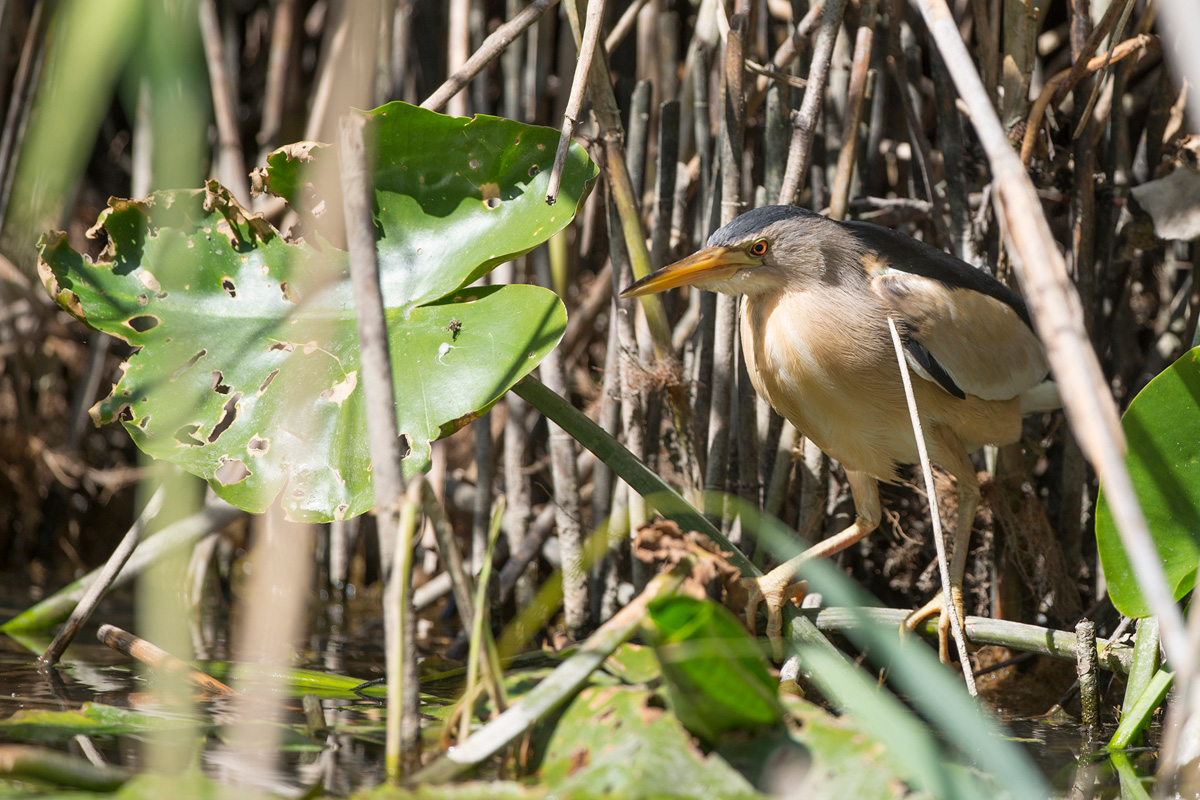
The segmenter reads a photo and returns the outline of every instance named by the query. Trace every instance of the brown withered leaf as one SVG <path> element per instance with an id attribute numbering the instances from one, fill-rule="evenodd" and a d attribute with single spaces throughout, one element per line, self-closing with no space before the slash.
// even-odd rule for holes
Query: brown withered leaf
<path id="1" fill-rule="evenodd" d="M 742 612 L 746 604 L 746 591 L 740 582 L 741 571 L 727 560 L 731 553 L 721 551 L 710 539 L 695 531 L 683 532 L 675 522 L 668 520 L 659 520 L 644 526 L 638 530 L 633 543 L 633 555 L 645 563 L 653 565 L 660 571 L 674 568 L 690 556 L 694 562 L 690 573 L 680 590 L 692 597 L 710 597 L 722 603 L 736 613 Z"/>

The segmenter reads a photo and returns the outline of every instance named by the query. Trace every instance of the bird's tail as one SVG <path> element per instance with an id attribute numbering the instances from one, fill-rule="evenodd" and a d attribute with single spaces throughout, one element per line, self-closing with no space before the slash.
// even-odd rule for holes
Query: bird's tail
<path id="1" fill-rule="evenodd" d="M 1050 380 L 1046 380 L 1019 395 L 1020 411 L 1022 415 L 1045 412 L 1055 410 L 1061 407 L 1061 399 L 1056 382 Z"/>

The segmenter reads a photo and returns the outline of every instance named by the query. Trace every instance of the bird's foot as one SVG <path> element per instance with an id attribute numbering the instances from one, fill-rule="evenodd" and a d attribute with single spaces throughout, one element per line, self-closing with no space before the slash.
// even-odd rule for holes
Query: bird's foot
<path id="1" fill-rule="evenodd" d="M 940 661 L 945 664 L 953 663 L 950 654 L 951 618 L 946 612 L 944 594 L 940 591 L 937 595 L 920 608 L 912 612 L 905 620 L 902 625 L 902 630 L 913 631 L 926 619 L 935 614 L 939 614 L 938 629 L 938 649 Z M 965 615 L 961 591 L 952 588 L 952 595 L 958 615 L 959 620 L 965 622 Z"/>
<path id="2" fill-rule="evenodd" d="M 780 663 L 783 659 L 782 632 L 782 608 L 787 598 L 799 603 L 807 592 L 807 581 L 792 582 L 795 570 L 786 564 L 760 577 L 743 579 L 743 585 L 747 588 L 746 620 L 747 626 L 751 633 L 756 632 L 756 616 L 760 603 L 765 604 L 767 617 L 766 635 L 770 643 L 774 660 Z"/>

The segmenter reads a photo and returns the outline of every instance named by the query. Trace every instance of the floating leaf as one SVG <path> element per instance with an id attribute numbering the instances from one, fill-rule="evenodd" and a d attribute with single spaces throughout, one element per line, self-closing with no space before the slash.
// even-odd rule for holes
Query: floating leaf
<path id="1" fill-rule="evenodd" d="M 40 243 L 42 280 L 60 305 L 82 320 L 137 347 L 111 395 L 92 409 L 97 423 L 120 419 L 141 449 L 206 478 L 221 497 L 245 510 L 262 512 L 277 498 L 293 520 L 322 521 L 351 517 L 374 507 L 354 307 L 345 253 L 316 232 L 306 241 L 287 241 L 267 222 L 248 213 L 220 186 L 211 182 L 205 190 L 157 193 L 146 201 L 113 200 L 96 225 L 109 235 L 108 246 L 97 264 L 71 250 L 64 234 L 47 234 Z M 366 113 L 381 272 L 400 430 L 413 449 L 404 466 L 409 473 L 428 467 L 430 441 L 454 432 L 480 415 L 555 346 L 565 327 L 565 309 L 553 292 L 533 286 L 464 288 L 498 263 L 534 247 L 569 223 L 597 170 L 580 148 L 574 147 L 564 173 L 562 201 L 551 209 L 543 199 L 558 132 L 494 118 L 455 119 L 396 103 Z M 269 190 L 313 195 L 299 167 L 318 168 L 335 153 L 315 144 L 277 156 L 257 180 Z"/>
<path id="2" fill-rule="evenodd" d="M 1126 463 L 1137 495 L 1146 517 L 1174 598 L 1179 599 L 1194 588 L 1200 551 L 1200 348 L 1193 348 L 1152 381 L 1133 399 L 1121 422 L 1129 448 Z M 1127 617 L 1147 617 L 1151 612 L 1139 589 L 1101 486 L 1097 505 L 1096 536 L 1109 594 L 1115 607 Z"/>

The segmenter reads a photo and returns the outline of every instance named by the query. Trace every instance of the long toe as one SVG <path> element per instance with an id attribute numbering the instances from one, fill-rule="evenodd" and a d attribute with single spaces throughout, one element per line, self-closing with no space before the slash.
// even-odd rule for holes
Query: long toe
<path id="1" fill-rule="evenodd" d="M 782 637 L 782 609 L 788 590 L 793 588 L 791 583 L 795 570 L 785 564 L 760 577 L 746 580 L 749 599 L 747 603 L 747 624 L 752 633 L 757 629 L 755 616 L 760 602 L 765 605 L 767 617 L 766 634 L 776 661 L 782 661 L 783 654 Z"/>

